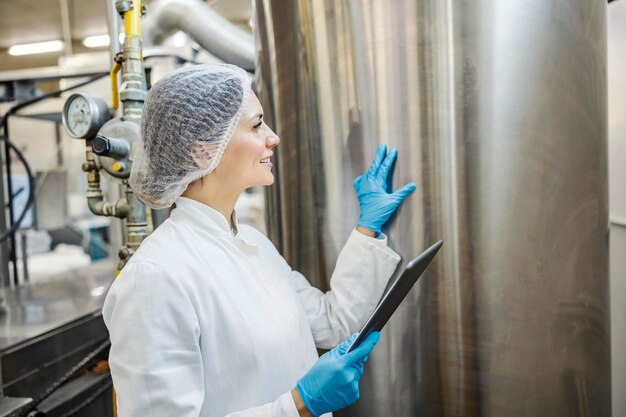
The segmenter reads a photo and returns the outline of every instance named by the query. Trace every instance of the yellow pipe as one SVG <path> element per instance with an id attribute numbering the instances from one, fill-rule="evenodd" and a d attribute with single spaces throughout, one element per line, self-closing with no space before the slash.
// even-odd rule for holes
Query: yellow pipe
<path id="1" fill-rule="evenodd" d="M 137 36 L 141 41 L 141 24 L 142 4 L 141 0 L 132 0 L 132 9 L 124 13 L 125 33 L 126 38 L 130 38 L 132 36 Z"/>
<path id="2" fill-rule="evenodd" d="M 117 414 L 117 409 L 116 392 L 114 388 L 113 387 L 112 391 L 113 413 L 113 417 L 117 417 L 118 413 Z"/>
<path id="3" fill-rule="evenodd" d="M 110 72 L 111 85 L 112 89 L 112 105 L 113 109 L 117 110 L 119 106 L 118 78 L 117 75 L 122 66 L 116 61 L 113 67 Z"/>

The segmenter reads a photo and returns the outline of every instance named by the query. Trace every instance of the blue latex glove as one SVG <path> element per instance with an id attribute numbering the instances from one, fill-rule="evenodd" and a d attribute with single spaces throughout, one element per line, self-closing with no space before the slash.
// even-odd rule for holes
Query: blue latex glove
<path id="1" fill-rule="evenodd" d="M 388 153 L 385 145 L 379 145 L 374 159 L 369 169 L 363 174 L 355 179 L 353 185 L 356 192 L 360 207 L 360 214 L 358 225 L 369 229 L 379 234 L 383 226 L 389 219 L 404 199 L 415 190 L 416 186 L 414 183 L 407 184 L 395 192 L 392 192 L 391 181 L 388 181 L 388 175 L 393 165 L 397 155 L 397 150 L 392 148 Z"/>
<path id="2" fill-rule="evenodd" d="M 362 374 L 364 365 L 368 358 L 369 354 L 380 338 L 379 332 L 373 332 L 355 349 L 349 353 L 345 353 L 359 333 L 354 334 L 348 339 L 320 357 L 319 359 L 297 384 L 297 389 L 305 406 L 314 416 L 318 417 L 323 414 L 344 408 L 358 400 L 359 394 L 358 383 Z"/>

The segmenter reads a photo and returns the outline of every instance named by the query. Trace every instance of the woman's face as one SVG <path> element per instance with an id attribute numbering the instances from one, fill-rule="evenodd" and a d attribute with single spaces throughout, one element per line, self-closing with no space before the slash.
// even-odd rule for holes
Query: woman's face
<path id="1" fill-rule="evenodd" d="M 255 93 L 249 90 L 246 100 L 243 105 L 242 112 L 239 122 L 214 172 L 226 182 L 233 186 L 243 189 L 260 185 L 271 185 L 275 181 L 272 172 L 272 164 L 273 148 L 277 146 L 280 141 L 279 137 L 266 125 L 263 119 L 263 109 Z"/>

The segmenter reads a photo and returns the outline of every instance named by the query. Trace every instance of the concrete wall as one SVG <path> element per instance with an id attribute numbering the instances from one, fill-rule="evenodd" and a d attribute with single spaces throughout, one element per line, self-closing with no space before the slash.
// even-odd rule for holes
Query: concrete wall
<path id="1" fill-rule="evenodd" d="M 620 0 L 608 4 L 608 81 L 609 103 L 609 175 L 611 232 L 611 281 L 612 387 L 613 417 L 626 417 L 626 0 Z"/>

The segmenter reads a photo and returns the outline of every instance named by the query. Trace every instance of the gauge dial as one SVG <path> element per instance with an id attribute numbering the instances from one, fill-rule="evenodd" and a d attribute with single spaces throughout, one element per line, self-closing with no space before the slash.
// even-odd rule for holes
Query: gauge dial
<path id="1" fill-rule="evenodd" d="M 107 105 L 102 99 L 79 93 L 70 96 L 65 103 L 63 113 L 63 123 L 68 133 L 75 138 L 89 138 L 96 134 L 99 128 L 109 119 L 110 115 Z"/>

